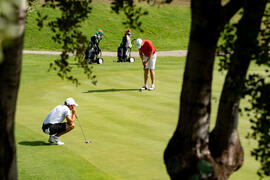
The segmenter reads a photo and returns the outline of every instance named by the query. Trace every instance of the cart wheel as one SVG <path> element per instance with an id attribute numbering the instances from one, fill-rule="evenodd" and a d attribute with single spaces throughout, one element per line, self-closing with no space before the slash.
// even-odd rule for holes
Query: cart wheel
<path id="1" fill-rule="evenodd" d="M 135 63 L 135 59 L 136 58 L 133 57 L 129 58 L 129 62 L 133 63 L 134 61 Z"/>
<path id="2" fill-rule="evenodd" d="M 97 61 L 98 64 L 103 64 L 104 62 L 103 58 L 98 58 Z"/>

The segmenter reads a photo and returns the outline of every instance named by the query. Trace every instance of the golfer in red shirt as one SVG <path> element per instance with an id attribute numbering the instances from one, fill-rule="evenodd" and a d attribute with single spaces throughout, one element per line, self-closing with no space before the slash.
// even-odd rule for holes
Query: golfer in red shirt
<path id="1" fill-rule="evenodd" d="M 155 84 L 154 86 L 155 80 L 155 72 L 156 54 L 156 50 L 153 45 L 151 41 L 148 40 L 136 39 L 136 44 L 138 51 L 139 49 L 140 58 L 142 59 L 142 63 L 144 68 L 144 85 L 140 90 L 142 91 L 148 89 L 147 85 L 149 70 L 150 68 L 150 74 L 152 83 L 150 88 L 149 89 L 150 90 L 154 90 L 155 88 Z"/>

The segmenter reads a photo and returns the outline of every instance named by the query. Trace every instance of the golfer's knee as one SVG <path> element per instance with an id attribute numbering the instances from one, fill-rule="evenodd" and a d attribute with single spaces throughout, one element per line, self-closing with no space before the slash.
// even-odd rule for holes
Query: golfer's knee
<path id="1" fill-rule="evenodd" d="M 73 124 L 69 125 L 68 124 L 67 130 L 70 131 L 75 128 L 75 125 Z"/>

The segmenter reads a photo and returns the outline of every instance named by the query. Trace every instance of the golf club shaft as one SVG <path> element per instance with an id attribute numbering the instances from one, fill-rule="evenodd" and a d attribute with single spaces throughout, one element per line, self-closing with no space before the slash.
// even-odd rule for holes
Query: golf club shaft
<path id="1" fill-rule="evenodd" d="M 82 132 L 85 142 L 86 142 L 86 138 L 84 132 L 82 128 L 79 120 L 77 115 L 75 115 L 76 118 L 79 123 L 80 128 Z"/>

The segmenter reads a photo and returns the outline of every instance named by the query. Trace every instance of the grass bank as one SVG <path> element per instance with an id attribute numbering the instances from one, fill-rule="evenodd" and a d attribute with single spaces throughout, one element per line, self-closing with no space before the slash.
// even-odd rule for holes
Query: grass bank
<path id="1" fill-rule="evenodd" d="M 153 6 L 145 5 L 142 8 L 148 11 L 148 15 L 141 18 L 142 22 L 142 28 L 144 32 L 132 29 L 133 34 L 132 38 L 139 38 L 151 40 L 158 51 L 165 50 L 170 50 L 187 49 L 190 27 L 190 9 L 188 6 L 170 5 Z M 85 35 L 89 38 L 99 29 L 103 30 L 105 39 L 101 41 L 100 46 L 102 50 L 109 51 L 116 51 L 121 42 L 123 36 L 127 28 L 122 23 L 125 19 L 123 14 L 118 15 L 112 12 L 110 7 L 110 3 L 100 2 L 92 3 L 92 11 L 89 17 L 82 25 L 81 29 L 84 35 Z M 52 34 L 48 27 L 44 27 L 40 32 L 38 28 L 36 20 L 37 16 L 37 11 L 39 11 L 43 14 L 48 14 L 50 19 L 56 18 L 60 15 L 59 11 L 46 8 L 42 8 L 38 5 L 35 5 L 27 14 L 27 21 L 25 31 L 25 40 L 24 49 L 31 50 L 50 50 L 57 51 L 61 49 L 58 44 L 51 40 Z"/>

